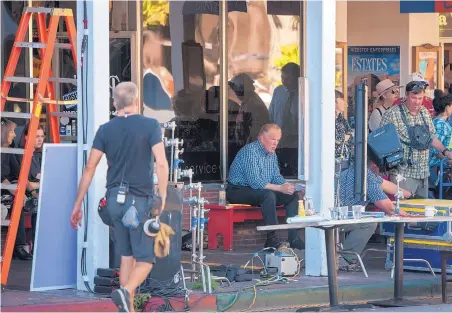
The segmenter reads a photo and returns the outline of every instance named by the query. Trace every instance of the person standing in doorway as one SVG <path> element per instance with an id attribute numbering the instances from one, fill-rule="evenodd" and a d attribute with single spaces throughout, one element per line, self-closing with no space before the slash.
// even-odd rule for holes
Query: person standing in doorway
<path id="1" fill-rule="evenodd" d="M 139 115 L 138 96 L 138 88 L 133 82 L 122 82 L 116 86 L 113 97 L 115 107 L 118 113 L 117 117 L 102 125 L 96 132 L 89 158 L 84 170 L 79 186 L 76 199 L 71 218 L 71 224 L 76 230 L 82 221 L 82 202 L 94 175 L 96 168 L 105 152 L 108 165 L 106 190 L 107 206 L 104 221 L 108 220 L 112 228 L 121 257 L 120 274 L 120 282 L 121 288 L 112 292 L 111 297 L 120 312 L 133 312 L 133 301 L 135 291 L 146 278 L 150 272 L 155 261 L 154 248 L 154 238 L 149 236 L 144 233 L 143 225 L 150 216 L 151 206 L 154 192 L 153 179 L 154 157 L 156 164 L 156 172 L 158 179 L 158 192 L 161 199 L 161 206 L 152 213 L 160 215 L 165 206 L 169 171 L 162 138 L 162 130 L 157 120 Z M 139 223 L 137 227 L 122 223 L 123 216 L 132 211 L 138 217 Z"/>

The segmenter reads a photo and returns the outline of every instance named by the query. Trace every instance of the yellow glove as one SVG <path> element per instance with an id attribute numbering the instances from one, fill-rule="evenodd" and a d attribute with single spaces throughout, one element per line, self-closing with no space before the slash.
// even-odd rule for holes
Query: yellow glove
<path id="1" fill-rule="evenodd" d="M 170 236 L 174 235 L 175 233 L 172 228 L 168 225 L 164 223 L 160 223 L 160 230 L 158 234 L 156 235 L 154 245 L 154 250 L 155 256 L 159 258 L 163 258 L 169 255 L 170 245 Z"/>

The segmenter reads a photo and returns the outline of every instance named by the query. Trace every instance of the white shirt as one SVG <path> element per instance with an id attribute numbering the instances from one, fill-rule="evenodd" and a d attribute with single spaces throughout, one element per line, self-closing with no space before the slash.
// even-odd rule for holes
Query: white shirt
<path id="1" fill-rule="evenodd" d="M 379 128 L 380 126 L 380 124 L 383 114 L 388 110 L 382 105 L 372 111 L 371 115 L 368 122 L 368 126 L 370 131 L 374 131 L 374 130 Z"/>

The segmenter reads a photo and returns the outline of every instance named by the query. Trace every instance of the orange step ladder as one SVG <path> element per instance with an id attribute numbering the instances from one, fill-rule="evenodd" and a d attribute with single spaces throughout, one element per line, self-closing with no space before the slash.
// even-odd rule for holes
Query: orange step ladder
<path id="1" fill-rule="evenodd" d="M 23 154 L 19 177 L 17 185 L 13 184 L 1 184 L 1 189 L 12 190 L 16 191 L 7 235 L 1 262 L 1 284 L 6 286 L 20 218 L 25 198 L 25 194 L 34 147 L 34 143 L 38 128 L 43 104 L 48 104 L 47 110 L 50 127 L 51 142 L 60 143 L 58 116 L 62 116 L 61 112 L 56 112 L 56 105 L 74 105 L 77 101 L 55 101 L 54 83 L 71 83 L 76 85 L 77 79 L 52 77 L 51 62 L 53 54 L 55 48 L 71 49 L 75 66 L 77 66 L 76 60 L 76 30 L 72 10 L 57 8 L 42 8 L 26 7 L 22 14 L 7 66 L 3 76 L 0 95 L 1 105 L 1 116 L 7 118 L 22 118 L 29 119 L 29 131 L 25 145 L 25 149 L 13 148 L 2 148 L 0 153 Z M 39 49 L 41 63 L 38 78 L 30 77 L 18 77 L 14 76 L 16 68 L 22 48 Z M 33 99 L 7 97 L 12 83 L 19 83 L 36 84 L 35 88 L 29 92 L 34 94 Z M 4 112 L 6 101 L 32 103 L 31 113 Z M 70 44 L 56 43 L 56 39 L 60 17 L 64 17 Z M 39 42 L 25 42 L 26 35 L 34 14 L 36 17 Z M 50 16 L 48 27 L 45 20 Z"/>

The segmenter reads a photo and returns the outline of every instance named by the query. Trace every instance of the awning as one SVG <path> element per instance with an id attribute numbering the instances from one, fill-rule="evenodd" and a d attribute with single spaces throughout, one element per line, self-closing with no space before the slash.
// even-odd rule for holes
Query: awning
<path id="1" fill-rule="evenodd" d="M 452 1 L 441 1 L 429 0 L 427 1 L 400 1 L 400 13 L 439 13 L 452 12 Z"/>
<path id="2" fill-rule="evenodd" d="M 219 15 L 219 5 L 220 5 L 219 1 L 185 1 L 182 12 L 184 15 L 197 14 L 208 14 Z M 245 0 L 228 0 L 228 12 L 236 11 L 243 12 L 247 12 L 247 5 Z"/>
<path id="3" fill-rule="evenodd" d="M 267 1 L 267 14 L 270 15 L 289 15 L 298 16 L 300 15 L 301 5 L 302 4 L 301 0 L 299 1 L 281 1 L 274 0 L 270 1 Z"/>

